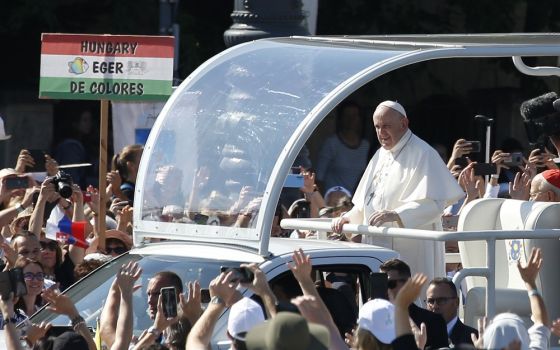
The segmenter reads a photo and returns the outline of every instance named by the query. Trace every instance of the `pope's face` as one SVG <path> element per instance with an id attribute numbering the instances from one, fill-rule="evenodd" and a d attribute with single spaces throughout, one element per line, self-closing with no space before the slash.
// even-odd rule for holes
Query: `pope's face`
<path id="1" fill-rule="evenodd" d="M 375 111 L 373 117 L 373 121 L 378 140 L 383 148 L 389 150 L 393 148 L 399 141 L 406 132 L 408 128 L 408 119 L 396 111 L 390 108 L 382 106 L 379 106 Z"/>

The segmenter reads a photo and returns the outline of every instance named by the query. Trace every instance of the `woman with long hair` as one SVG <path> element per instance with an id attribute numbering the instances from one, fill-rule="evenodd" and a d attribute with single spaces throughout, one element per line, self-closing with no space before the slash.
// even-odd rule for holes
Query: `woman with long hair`
<path id="1" fill-rule="evenodd" d="M 111 191 L 114 196 L 127 201 L 133 201 L 135 185 L 139 164 L 143 150 L 143 146 L 138 144 L 125 146 L 120 152 L 113 157 L 112 164 L 112 171 L 107 174 L 107 179 L 110 184 Z"/>

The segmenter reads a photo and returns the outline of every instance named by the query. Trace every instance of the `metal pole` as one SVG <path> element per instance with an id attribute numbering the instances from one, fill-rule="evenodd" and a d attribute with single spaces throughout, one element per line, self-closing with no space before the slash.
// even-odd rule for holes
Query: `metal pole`
<path id="1" fill-rule="evenodd" d="M 489 123 L 486 128 L 486 142 L 485 153 L 486 151 L 485 158 L 485 163 L 490 163 L 490 151 L 491 131 L 491 126 Z M 485 183 L 488 183 L 489 181 L 489 177 L 487 174 L 485 177 Z"/>
<path id="2" fill-rule="evenodd" d="M 495 260 L 495 256 L 496 240 L 490 238 L 487 242 L 487 265 L 488 269 L 486 295 L 486 316 L 490 319 L 494 318 L 495 312 Z"/>

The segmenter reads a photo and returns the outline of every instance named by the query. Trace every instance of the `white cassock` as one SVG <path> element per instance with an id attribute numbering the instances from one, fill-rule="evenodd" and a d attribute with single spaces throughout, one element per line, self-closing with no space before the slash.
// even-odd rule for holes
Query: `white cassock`
<path id="1" fill-rule="evenodd" d="M 354 208 L 343 216 L 350 218 L 351 223 L 368 225 L 368 219 L 375 211 L 392 210 L 398 214 L 405 228 L 432 230 L 442 230 L 441 217 L 444 208 L 463 197 L 464 193 L 436 151 L 425 142 L 408 130 L 391 150 L 381 148 L 375 153 L 363 175 L 353 198 Z M 386 247 L 397 251 L 402 259 L 410 266 L 412 271 L 425 273 L 429 278 L 445 276 L 444 255 L 444 243 L 433 241 L 369 236 L 363 235 L 362 242 Z M 399 227 L 395 221 L 381 225 L 387 227 Z"/>

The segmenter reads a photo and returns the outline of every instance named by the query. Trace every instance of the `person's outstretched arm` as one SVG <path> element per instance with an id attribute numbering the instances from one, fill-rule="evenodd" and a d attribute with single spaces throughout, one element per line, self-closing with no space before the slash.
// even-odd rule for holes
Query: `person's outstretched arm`
<path id="1" fill-rule="evenodd" d="M 133 330 L 133 303 L 132 298 L 134 290 L 134 284 L 140 276 L 142 271 L 138 264 L 135 262 L 128 262 L 127 264 L 122 266 L 117 275 L 116 279 L 118 287 L 120 291 L 120 306 L 117 324 L 115 332 L 115 340 L 110 350 L 128 350 L 132 338 Z"/>
<path id="2" fill-rule="evenodd" d="M 231 306 L 237 292 L 236 285 L 232 283 L 233 272 L 226 273 L 222 273 L 211 282 L 209 288 L 212 299 L 205 311 L 192 328 L 188 336 L 186 344 L 186 349 L 201 350 L 206 350 L 210 343 L 212 334 L 217 321 L 226 308 Z"/>
<path id="3" fill-rule="evenodd" d="M 292 299 L 292 303 L 296 305 L 302 314 L 308 321 L 322 324 L 328 328 L 330 335 L 332 349 L 346 349 L 347 347 L 344 341 L 340 335 L 339 331 L 331 315 L 319 294 L 311 277 L 312 267 L 310 256 L 305 254 L 301 248 L 293 252 L 292 259 L 293 263 L 288 263 L 288 267 L 292 272 L 294 276 L 299 283 L 305 298 L 300 298 Z"/>
<path id="4" fill-rule="evenodd" d="M 409 319 L 408 306 L 417 299 L 420 294 L 422 287 L 427 282 L 427 277 L 422 274 L 415 274 L 412 278 L 408 280 L 397 294 L 394 301 L 395 309 L 395 326 L 396 330 L 395 335 L 396 337 L 392 344 L 394 350 L 407 349 L 414 349 L 419 347 L 415 341 Z"/>
<path id="5" fill-rule="evenodd" d="M 96 350 L 95 342 L 84 320 L 79 313 L 71 299 L 66 295 L 60 293 L 60 291 L 52 289 L 46 289 L 41 294 L 44 300 L 51 304 L 46 308 L 54 313 L 67 315 L 71 321 L 74 331 L 84 337 L 88 345 L 88 350 Z"/>

